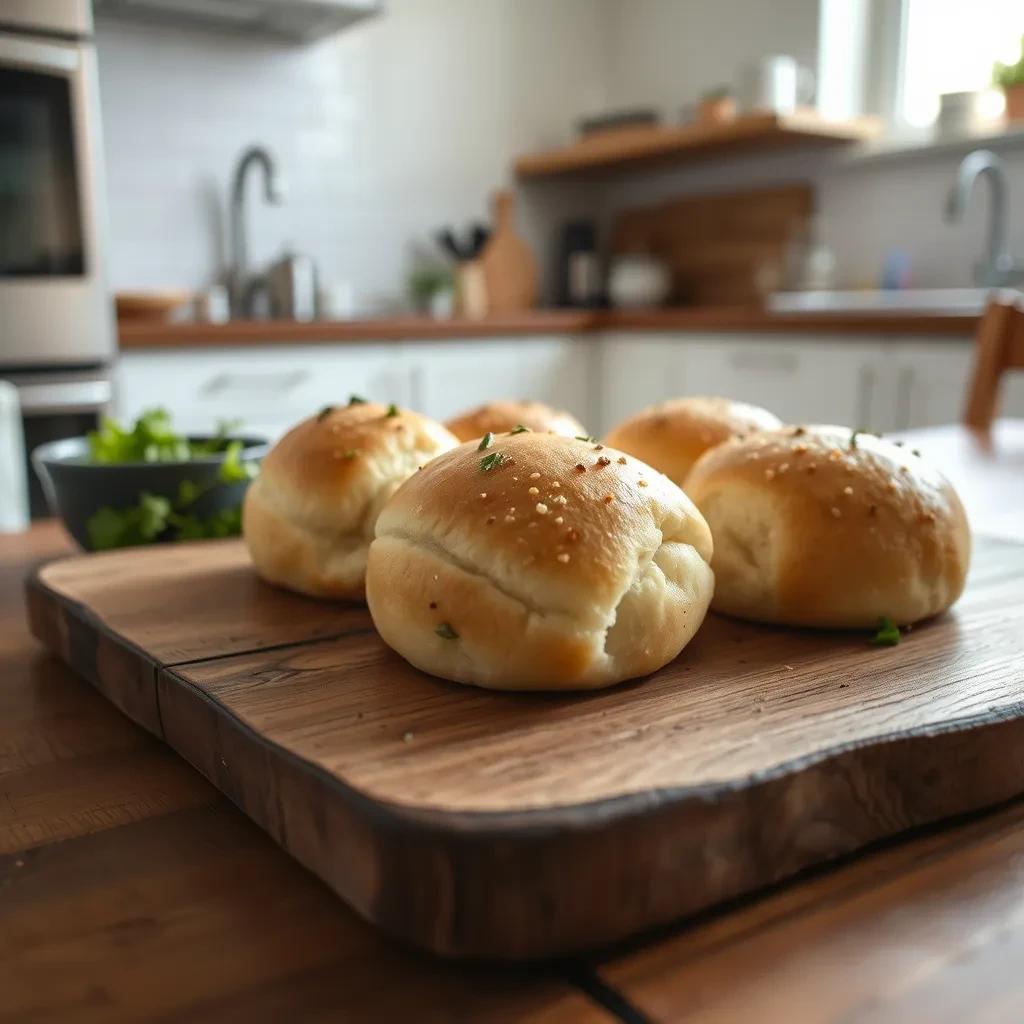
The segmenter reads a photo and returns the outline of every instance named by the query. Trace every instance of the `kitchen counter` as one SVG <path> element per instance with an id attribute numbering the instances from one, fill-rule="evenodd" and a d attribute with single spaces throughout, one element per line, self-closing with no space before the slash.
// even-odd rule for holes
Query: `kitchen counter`
<path id="1" fill-rule="evenodd" d="M 626 947 L 547 966 L 501 970 L 430 960 L 384 939 L 292 860 L 170 749 L 131 723 L 29 637 L 21 581 L 31 564 L 70 552 L 70 544 L 55 523 L 41 523 L 22 535 L 0 536 L 0 915 L 0 990 L 9 1019 L 268 1020 L 453 1021 L 607 1024 L 617 1021 L 799 1020 L 803 1022 L 1019 1019 L 1024 999 L 1019 966 L 1024 934 L 1024 799 L 956 823 L 934 828 L 637 940 Z M 1024 435 L 1011 424 L 993 451 L 960 453 L 971 461 L 973 498 L 999 506 L 1007 479 L 991 472 L 992 464 L 1018 465 Z M 938 442 L 934 432 L 909 439 L 924 448 Z"/>
<path id="2" fill-rule="evenodd" d="M 979 319 L 976 314 L 955 312 L 940 314 L 885 312 L 829 313 L 772 313 L 759 308 L 683 307 L 645 311 L 536 310 L 520 314 L 474 320 L 460 318 L 441 320 L 423 316 L 403 316 L 372 319 L 302 323 L 289 321 L 235 321 L 226 324 L 123 322 L 118 325 L 121 349 L 183 348 L 201 346 L 245 346 L 290 343 L 326 343 L 499 337 L 521 335 L 581 335 L 604 331 L 657 332 L 661 331 L 799 333 L 937 335 L 961 338 L 973 335 Z"/>

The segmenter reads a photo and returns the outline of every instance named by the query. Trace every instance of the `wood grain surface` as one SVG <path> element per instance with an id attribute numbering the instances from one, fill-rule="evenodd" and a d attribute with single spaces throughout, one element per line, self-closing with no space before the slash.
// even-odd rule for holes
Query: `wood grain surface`
<path id="1" fill-rule="evenodd" d="M 446 683 L 413 670 L 364 628 L 304 645 L 299 638 L 309 601 L 277 611 L 288 641 L 266 623 L 248 632 L 237 610 L 216 599 L 216 573 L 203 577 L 209 610 L 221 605 L 237 653 L 157 669 L 153 683 L 159 733 L 287 849 L 367 917 L 406 940 L 447 955 L 516 959 L 557 955 L 615 940 L 779 879 L 893 833 L 1007 799 L 1024 788 L 1024 759 L 1006 755 L 1024 742 L 1019 691 L 1024 678 L 1019 637 L 1024 634 L 1024 546 L 980 543 L 967 593 L 953 613 L 917 629 L 897 648 L 871 648 L 861 635 L 778 630 L 713 617 L 678 661 L 646 680 L 583 697 L 496 694 Z M 107 684 L 85 632 L 135 652 L 151 624 L 126 613 L 115 573 L 91 576 L 87 617 L 69 579 L 87 558 L 45 568 L 34 586 L 34 629 L 46 640 L 53 620 L 84 622 L 78 643 L 57 650 L 84 663 L 101 690 Z M 137 550 L 137 572 L 160 592 L 164 619 L 179 621 L 176 597 L 188 601 L 184 562 L 209 566 L 208 545 L 178 548 L 167 586 L 157 580 L 168 557 L 159 549 Z M 232 589 L 246 555 L 228 542 L 217 552 Z M 188 646 L 184 638 L 164 647 L 179 657 Z M 111 579 L 109 597 L 96 579 Z"/>
<path id="2" fill-rule="evenodd" d="M 518 336 L 524 340 L 533 335 L 586 335 L 608 330 L 643 332 L 736 331 L 760 333 L 769 341 L 775 333 L 832 333 L 839 338 L 854 332 L 884 335 L 926 334 L 964 338 L 973 334 L 980 318 L 974 313 L 817 313 L 777 314 L 757 306 L 707 307 L 692 306 L 639 311 L 537 309 L 502 317 L 436 319 L 424 316 L 385 317 L 369 320 L 296 322 L 292 321 L 233 321 L 223 324 L 193 323 L 171 324 L 132 323 L 119 325 L 120 349 L 148 349 L 227 348 L 271 345 L 360 344 L 406 340 L 469 340 Z"/>
<path id="3" fill-rule="evenodd" d="M 610 1024 L 614 1019 L 559 970 L 473 970 L 424 959 L 382 938 L 274 844 L 173 751 L 137 727 L 30 638 L 25 621 L 22 579 L 35 560 L 69 552 L 70 543 L 52 523 L 24 535 L 0 538 L 0 1022 L 112 1021 L 275 1022 L 283 1021 L 454 1022 L 565 1024 Z"/>
<path id="4" fill-rule="evenodd" d="M 515 172 L 521 178 L 538 178 L 585 172 L 628 169 L 654 161 L 681 161 L 724 156 L 740 150 L 769 150 L 781 148 L 805 147 L 809 144 L 832 145 L 866 140 L 877 131 L 877 122 L 867 118 L 844 122 L 829 122 L 812 111 L 804 110 L 785 116 L 772 113 L 749 113 L 726 121 L 627 127 L 587 135 L 562 148 L 521 156 L 515 163 Z"/>

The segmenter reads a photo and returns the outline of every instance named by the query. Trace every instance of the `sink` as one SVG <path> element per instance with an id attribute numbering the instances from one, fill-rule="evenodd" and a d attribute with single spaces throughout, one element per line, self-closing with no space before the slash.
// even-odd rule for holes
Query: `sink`
<path id="1" fill-rule="evenodd" d="M 942 289 L 778 292 L 769 297 L 768 310 L 779 313 L 852 313 L 935 314 L 981 314 L 992 290 L 983 288 L 948 288 Z"/>

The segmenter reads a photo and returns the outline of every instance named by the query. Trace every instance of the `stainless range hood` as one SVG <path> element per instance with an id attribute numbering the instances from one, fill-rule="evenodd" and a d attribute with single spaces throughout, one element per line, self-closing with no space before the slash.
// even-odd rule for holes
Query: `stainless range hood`
<path id="1" fill-rule="evenodd" d="M 116 16 L 137 21 L 223 30 L 309 42 L 337 32 L 358 21 L 379 13 L 382 8 L 381 0 L 93 0 L 96 14 Z"/>

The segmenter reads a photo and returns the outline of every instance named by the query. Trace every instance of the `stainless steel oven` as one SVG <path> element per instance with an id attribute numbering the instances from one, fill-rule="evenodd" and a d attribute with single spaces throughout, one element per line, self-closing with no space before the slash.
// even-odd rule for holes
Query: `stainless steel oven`
<path id="1" fill-rule="evenodd" d="M 18 388 L 27 451 L 42 441 L 81 432 L 96 422 L 110 402 L 110 367 L 116 351 L 112 308 L 104 273 L 103 231 L 105 220 L 99 110 L 90 0 L 0 0 L 0 375 Z M 42 514 L 41 494 L 33 487 L 33 514 Z"/>

